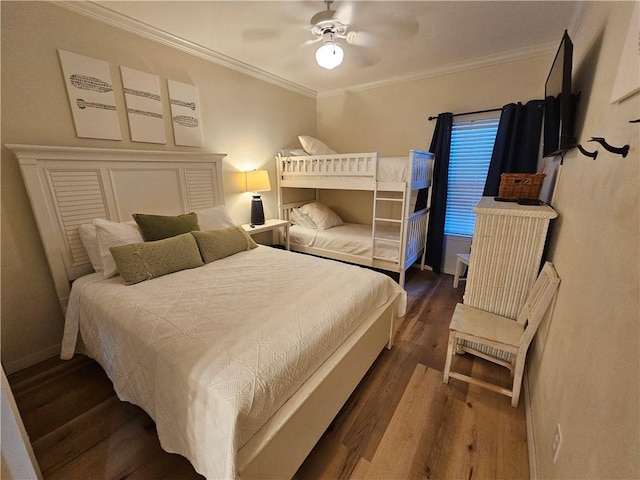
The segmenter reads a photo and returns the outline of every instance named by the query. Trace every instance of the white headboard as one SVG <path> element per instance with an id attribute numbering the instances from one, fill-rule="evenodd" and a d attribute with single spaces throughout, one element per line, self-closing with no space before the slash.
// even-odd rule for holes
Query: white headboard
<path id="1" fill-rule="evenodd" d="M 132 220 L 131 213 L 145 213 L 174 215 L 225 203 L 222 176 L 222 160 L 226 154 L 43 146 L 19 145 L 6 145 L 18 158 L 26 187 L 62 308 L 66 309 L 71 281 L 93 271 L 78 234 L 78 225 L 91 222 L 95 218 L 104 218 L 119 222 Z"/>

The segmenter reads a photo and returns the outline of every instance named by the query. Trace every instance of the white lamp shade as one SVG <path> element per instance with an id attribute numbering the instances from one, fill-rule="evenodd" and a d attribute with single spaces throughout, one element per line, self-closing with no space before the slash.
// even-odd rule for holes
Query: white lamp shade
<path id="1" fill-rule="evenodd" d="M 333 42 L 325 42 L 316 52 L 316 60 L 319 66 L 329 70 L 338 66 L 342 63 L 344 55 L 343 49 L 337 44 Z"/>
<path id="2" fill-rule="evenodd" d="M 254 170 L 245 172 L 246 178 L 246 191 L 248 192 L 271 191 L 270 185 L 269 178 L 267 170 Z"/>

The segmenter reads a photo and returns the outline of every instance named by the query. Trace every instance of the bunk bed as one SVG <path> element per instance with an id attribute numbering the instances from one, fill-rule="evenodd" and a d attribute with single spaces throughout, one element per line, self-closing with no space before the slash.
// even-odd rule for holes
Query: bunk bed
<path id="1" fill-rule="evenodd" d="M 433 153 L 411 149 L 407 157 L 379 157 L 377 153 L 332 154 L 324 155 L 281 155 L 276 156 L 277 170 L 279 217 L 293 222 L 290 231 L 290 244 L 291 250 L 398 273 L 400 286 L 404 286 L 406 270 L 420 259 L 420 267 L 424 270 L 424 257 L 431 191 L 431 178 Z M 292 212 L 307 204 L 320 201 L 320 191 L 325 190 L 357 190 L 373 192 L 372 220 L 370 224 L 347 224 L 320 230 L 299 225 L 292 216 Z M 418 192 L 423 189 L 427 191 L 426 207 L 414 212 Z M 313 192 L 312 197 L 303 200 L 289 201 L 293 188 L 302 192 Z M 342 248 L 341 237 L 354 248 Z"/>

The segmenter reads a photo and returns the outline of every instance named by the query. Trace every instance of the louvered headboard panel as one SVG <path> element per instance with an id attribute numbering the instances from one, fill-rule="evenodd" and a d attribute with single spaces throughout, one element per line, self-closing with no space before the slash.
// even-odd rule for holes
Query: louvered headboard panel
<path id="1" fill-rule="evenodd" d="M 135 150 L 101 149 L 20 145 L 6 145 L 18 158 L 27 190 L 61 304 L 66 309 L 71 281 L 92 271 L 88 256 L 81 243 L 78 232 L 79 225 L 92 222 L 93 218 L 104 218 L 119 222 L 132 220 L 131 213 L 147 213 L 173 215 L 224 204 L 224 194 L 222 178 L 222 161 L 224 154 Z"/>

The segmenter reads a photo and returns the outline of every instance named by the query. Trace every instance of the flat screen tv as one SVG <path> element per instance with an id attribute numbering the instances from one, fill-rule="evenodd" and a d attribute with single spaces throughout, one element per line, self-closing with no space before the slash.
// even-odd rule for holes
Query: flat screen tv
<path id="1" fill-rule="evenodd" d="M 572 94 L 571 88 L 573 44 L 566 30 L 565 31 L 545 84 L 544 122 L 543 123 L 543 156 L 547 157 L 561 154 L 576 146 L 576 139 L 573 131 L 574 127 L 575 109 L 577 102 L 578 96 Z"/>

